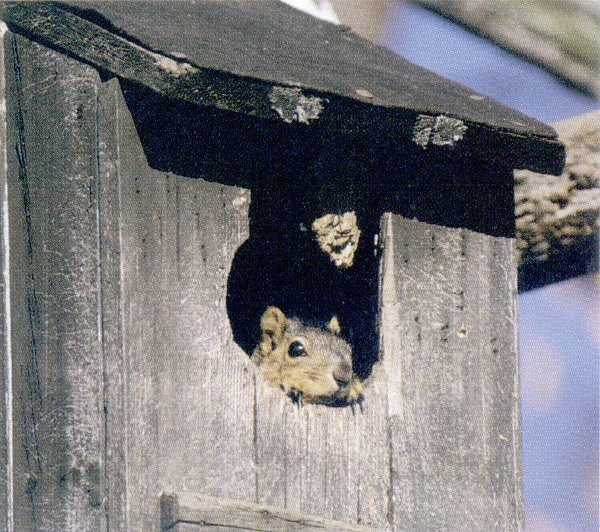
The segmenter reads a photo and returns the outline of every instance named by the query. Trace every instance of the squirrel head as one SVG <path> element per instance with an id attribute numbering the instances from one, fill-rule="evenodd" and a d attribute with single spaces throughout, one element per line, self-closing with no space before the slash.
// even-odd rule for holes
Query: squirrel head
<path id="1" fill-rule="evenodd" d="M 281 387 L 287 394 L 298 394 L 304 402 L 325 402 L 324 400 L 344 397 L 344 391 L 356 380 L 352 370 L 351 346 L 339 336 L 340 330 L 339 323 L 335 315 L 323 329 L 303 325 L 300 321 L 294 318 L 288 319 L 278 307 L 268 307 L 260 319 L 261 339 L 252 356 L 253 362 L 260 366 L 264 377 L 270 384 Z"/>

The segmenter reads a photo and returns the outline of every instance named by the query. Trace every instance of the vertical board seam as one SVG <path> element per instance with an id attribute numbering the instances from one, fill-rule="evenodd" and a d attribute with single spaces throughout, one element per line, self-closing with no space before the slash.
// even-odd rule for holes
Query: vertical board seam
<path id="1" fill-rule="evenodd" d="M 6 422 L 5 427 L 6 451 L 6 532 L 14 532 L 14 488 L 13 484 L 14 468 L 13 441 L 13 420 L 12 343 L 12 333 L 10 279 L 10 240 L 8 202 L 8 191 L 7 112 L 5 77 L 6 77 L 4 39 L 8 31 L 6 24 L 0 20 L 0 139 L 4 140 L 0 148 L 2 161 L 1 218 L 2 226 L 2 274 L 4 286 L 3 301 L 3 324 L 4 347 L 5 393 Z"/>
<path id="2" fill-rule="evenodd" d="M 104 346 L 103 309 L 104 300 L 102 291 L 103 283 L 102 253 L 101 208 L 101 183 L 100 130 L 99 100 L 100 96 L 97 85 L 94 85 L 96 93 L 95 106 L 95 140 L 96 162 L 96 196 L 95 200 L 96 228 L 96 270 L 97 288 L 97 338 L 102 360 L 102 415 L 103 447 L 102 453 L 103 467 L 102 503 L 104 506 L 106 531 L 110 529 L 109 502 L 109 486 L 107 461 L 108 453 L 108 414 L 107 391 L 107 368 L 106 351 Z"/>
<path id="3" fill-rule="evenodd" d="M 394 484 L 393 479 L 394 455 L 392 431 L 393 429 L 390 420 L 392 414 L 398 414 L 398 412 L 391 412 L 390 403 L 390 386 L 389 355 L 386 351 L 386 347 L 391 348 L 390 342 L 386 335 L 386 324 L 388 320 L 389 309 L 385 309 L 386 303 L 390 303 L 389 298 L 386 293 L 390 288 L 388 283 L 395 281 L 394 274 L 393 251 L 394 253 L 392 213 L 384 213 L 381 220 L 381 235 L 380 239 L 383 244 L 383 253 L 380 261 L 379 314 L 380 340 L 378 364 L 383 364 L 383 377 L 387 380 L 386 387 L 386 407 L 389 466 L 388 464 L 389 485 L 387 495 L 387 512 L 386 519 L 389 525 L 394 529 Z"/>
<path id="4" fill-rule="evenodd" d="M 122 379 L 122 387 L 121 391 L 124 425 L 123 433 L 124 445 L 123 453 L 124 455 L 124 484 L 123 492 L 124 502 L 123 500 L 125 530 L 130 531 L 129 520 L 129 477 L 128 462 L 129 440 L 128 435 L 129 421 L 128 398 L 128 378 L 129 376 L 125 346 L 124 278 L 124 265 L 122 252 L 123 246 L 123 230 L 121 221 L 122 205 L 120 159 L 120 127 L 121 115 L 120 110 L 122 103 L 118 98 L 115 103 L 115 132 L 116 140 L 115 144 L 116 154 L 115 169 L 117 197 L 118 209 L 117 207 L 118 218 L 117 222 L 118 232 L 119 266 L 119 274 L 120 278 L 119 289 L 120 342 L 121 341 L 120 351 L 123 362 L 122 367 L 123 372 Z M 118 92 L 119 89 L 114 89 Z"/>
<path id="5" fill-rule="evenodd" d="M 30 412 L 26 412 L 26 406 L 23 407 L 23 416 L 31 415 L 31 437 L 33 441 L 31 445 L 27 442 L 27 434 L 23 436 L 27 474 L 31 480 L 43 472 L 39 446 L 38 427 L 38 421 L 34 405 L 36 399 L 41 403 L 40 382 L 37 364 L 37 345 L 36 328 L 39 324 L 39 316 L 36 289 L 36 281 L 33 271 L 33 239 L 30 209 L 26 143 L 22 101 L 23 93 L 18 41 L 16 34 L 11 34 L 10 38 L 11 42 L 12 66 L 15 88 L 16 148 L 18 171 L 18 178 L 21 186 L 23 211 L 25 222 L 27 244 L 27 258 L 30 271 L 28 276 L 29 286 L 27 297 L 27 308 L 29 321 L 31 358 L 30 366 L 25 368 Z M 30 502 L 31 517 L 33 528 L 37 528 L 37 516 L 33 484 L 28 482 L 26 491 Z M 32 458 L 30 447 L 35 451 Z M 31 473 L 32 468 L 36 469 L 36 473 Z M 26 402 L 26 398 L 22 398 L 22 402 Z"/>
<path id="6" fill-rule="evenodd" d="M 509 238 L 507 244 L 509 248 L 509 253 L 510 263 L 513 267 L 512 271 L 506 272 L 510 278 L 508 283 L 510 287 L 509 296 L 512 300 L 512 317 L 515 329 L 513 337 L 513 351 L 515 358 L 515 379 L 514 386 L 515 394 L 512 400 L 513 416 L 512 414 L 513 435 L 512 441 L 513 453 L 513 484 L 515 488 L 514 498 L 515 502 L 515 521 L 518 525 L 519 532 L 523 530 L 522 499 L 522 450 L 521 427 L 520 388 L 520 369 L 518 323 L 518 283 L 516 277 L 517 273 L 515 252 L 516 242 L 514 238 Z"/>
<path id="7" fill-rule="evenodd" d="M 259 488 L 258 453 L 258 403 L 258 398 L 256 378 L 256 372 L 253 372 L 254 389 L 253 406 L 253 445 L 254 451 L 253 455 L 254 469 L 254 476 L 255 490 L 254 488 L 255 502 L 258 504 L 262 503 L 259 499 Z"/>

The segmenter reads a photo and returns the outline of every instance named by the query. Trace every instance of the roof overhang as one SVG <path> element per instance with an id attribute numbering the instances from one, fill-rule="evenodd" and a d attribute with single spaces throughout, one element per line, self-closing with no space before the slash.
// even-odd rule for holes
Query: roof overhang
<path id="1" fill-rule="evenodd" d="M 564 165 L 565 151 L 552 128 L 409 62 L 386 49 L 362 39 L 344 27 L 318 20 L 277 1 L 259 2 L 111 2 L 98 3 L 15 2 L 2 5 L 1 17 L 11 30 L 91 65 L 101 71 L 144 86 L 168 98 L 301 128 L 308 128 L 328 134 L 355 134 L 418 146 L 426 157 L 428 151 L 451 150 L 453 155 L 501 162 L 506 166 L 559 175 Z"/>

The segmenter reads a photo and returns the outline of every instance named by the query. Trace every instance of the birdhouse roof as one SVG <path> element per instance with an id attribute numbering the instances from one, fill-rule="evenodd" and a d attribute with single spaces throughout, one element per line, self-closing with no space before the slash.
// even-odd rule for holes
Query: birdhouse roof
<path id="1" fill-rule="evenodd" d="M 289 123 L 290 127 L 321 128 L 326 135 L 328 131 L 398 139 L 398 144 L 413 143 L 426 151 L 447 150 L 469 157 L 498 160 L 509 166 L 558 175 L 564 165 L 564 149 L 552 128 L 407 61 L 401 57 L 356 35 L 349 28 L 318 20 L 277 1 L 215 2 L 112 1 L 108 2 L 52 3 L 23 2 L 4 4 L 1 16 L 12 30 L 92 65 L 100 70 L 143 85 L 168 97 L 204 106 L 211 106 L 255 118 Z"/>

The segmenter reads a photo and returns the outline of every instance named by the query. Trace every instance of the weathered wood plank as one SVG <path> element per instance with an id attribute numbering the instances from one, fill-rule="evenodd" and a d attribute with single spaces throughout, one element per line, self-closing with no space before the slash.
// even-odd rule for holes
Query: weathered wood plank
<path id="1" fill-rule="evenodd" d="M 302 461 L 296 465 L 294 482 L 286 483 L 286 465 L 288 458 L 300 454 L 293 450 L 301 447 L 305 439 L 305 416 L 291 405 L 282 396 L 282 392 L 268 385 L 264 380 L 259 370 L 255 370 L 254 374 L 256 395 L 254 399 L 255 403 L 254 420 L 256 425 L 254 456 L 256 467 L 256 487 L 255 502 L 278 507 L 299 510 L 301 487 L 306 480 Z M 288 418 L 301 417 L 292 429 L 287 431 L 283 428 L 291 424 Z"/>
<path id="2" fill-rule="evenodd" d="M 253 405 L 254 389 L 251 364 L 246 355 L 234 344 L 225 307 L 227 277 L 234 251 L 248 235 L 248 190 L 159 172 L 148 166 L 133 120 L 124 100 L 121 96 L 118 103 L 118 120 L 122 286 L 121 290 L 123 349 L 125 364 L 125 399 L 128 522 L 134 527 L 145 530 L 157 530 L 159 523 L 158 495 L 161 490 L 188 489 L 214 496 L 253 498 L 255 493 Z"/>
<path id="3" fill-rule="evenodd" d="M 8 145 L 17 147 L 9 152 L 9 215 L 12 231 L 10 236 L 13 355 L 15 433 L 14 478 L 14 527 L 19 530 L 103 530 L 103 401 L 102 360 L 98 326 L 98 268 L 96 136 L 96 98 L 99 76 L 95 70 L 74 60 L 19 37 L 11 36 L 11 71 L 8 77 L 7 110 L 10 116 Z"/>
<path id="4" fill-rule="evenodd" d="M 554 123 L 561 140 L 565 143 L 567 154 L 565 171 L 559 178 L 525 171 L 515 171 L 515 210 L 517 230 L 517 248 L 519 255 L 519 290 L 523 291 L 593 271 L 598 271 L 598 244 L 600 193 L 600 112 L 596 111 Z"/>
<path id="5" fill-rule="evenodd" d="M 488 236 L 461 229 L 450 229 L 388 215 L 385 227 L 385 260 L 383 272 L 382 309 L 383 360 L 389 376 L 389 383 L 393 498 L 392 507 L 394 530 L 513 530 L 522 528 L 520 486 L 520 447 L 518 401 L 515 299 L 516 295 L 515 260 L 512 240 Z"/>
<path id="6" fill-rule="evenodd" d="M 365 384 L 364 394 L 365 398 L 363 412 L 358 411 L 348 426 L 348 434 L 350 449 L 350 484 L 357 489 L 357 521 L 377 529 L 391 529 L 389 510 L 391 487 L 390 469 L 391 465 L 388 414 L 387 380 L 381 373 L 378 365 L 376 365 L 370 378 Z"/>
<path id="7" fill-rule="evenodd" d="M 327 486 L 327 478 L 329 473 L 339 466 L 327 450 L 328 417 L 335 416 L 335 412 L 329 412 L 330 408 L 317 406 L 306 411 L 306 435 L 302 456 L 288 456 L 289 465 L 286 474 L 287 478 L 293 477 L 296 460 L 305 460 L 306 480 L 301 493 L 301 508 L 308 513 L 326 516 L 330 517 L 327 512 L 329 510 Z M 340 436 L 339 429 L 337 433 Z"/>
<path id="8" fill-rule="evenodd" d="M 324 408 L 322 414 L 324 419 L 321 426 L 324 431 L 326 454 L 323 455 L 330 468 L 325 478 L 325 510 L 324 514 L 338 520 L 348 519 L 357 520 L 358 498 L 358 478 L 351 475 L 357 471 L 350 471 L 350 463 L 354 457 L 353 452 L 358 449 L 350 439 L 350 428 L 354 423 L 351 409 L 346 407 L 339 416 L 337 411 L 332 416 L 329 409 Z"/>
<path id="9" fill-rule="evenodd" d="M 209 106 L 283 123 L 295 122 L 301 126 L 322 129 L 324 135 L 355 132 L 393 139 L 410 145 L 421 141 L 423 120 L 433 123 L 438 117 L 445 123 L 456 118 L 467 127 L 461 129 L 460 142 L 450 141 L 453 152 L 489 157 L 503 144 L 505 156 L 516 167 L 551 173 L 560 172 L 564 152 L 549 127 L 407 62 L 394 54 L 354 35 L 346 29 L 321 22 L 277 2 L 206 3 L 202 5 L 147 2 L 134 10 L 125 2 L 92 4 L 88 2 L 73 13 L 63 5 L 46 3 L 8 3 L 0 15 L 11 28 L 121 78 L 140 83 L 165 96 L 203 106 Z M 249 42 L 238 54 L 232 50 L 238 42 Z M 291 31 L 271 31 L 278 24 Z M 199 54 L 198 42 L 204 43 Z M 172 58 L 183 55 L 185 60 Z"/>
<path id="10" fill-rule="evenodd" d="M 6 372 L 10 371 L 12 375 L 13 399 L 13 472 L 12 476 L 13 494 L 13 522 L 26 529 L 32 529 L 34 517 L 32 510 L 32 502 L 27 491 L 29 474 L 25 460 L 31 448 L 27 446 L 27 426 L 23 415 L 24 409 L 21 401 L 15 401 L 17 392 L 24 388 L 20 368 L 26 367 L 24 363 L 18 364 L 19 356 L 30 342 L 29 323 L 23 323 L 22 317 L 27 316 L 27 301 L 22 297 L 11 297 L 11 310 L 10 314 L 11 324 L 11 368 L 6 368 Z M 27 270 L 29 266 L 26 253 L 21 244 L 18 248 L 13 247 L 13 240 L 26 243 L 27 239 L 25 220 L 20 218 L 24 196 L 19 184 L 18 171 L 19 164 L 16 150 L 7 150 L 7 209 L 10 232 L 8 246 L 11 253 L 10 260 L 11 276 L 8 289 L 9 296 L 27 289 Z M 15 36 L 9 33 L 5 36 L 4 62 L 8 69 L 6 78 L 7 134 L 7 145 L 16 146 L 19 139 L 16 114 L 12 111 L 18 109 L 14 98 L 16 94 L 13 55 L 12 51 Z M 36 466 L 32 459 L 31 468 Z M 27 400 L 27 395 L 23 395 L 23 400 Z M 15 327 L 15 323 L 22 326 Z"/>
<path id="11" fill-rule="evenodd" d="M 231 532 L 232 528 L 230 527 L 213 526 L 207 527 L 201 525 L 190 523 L 180 522 L 173 527 L 168 530 L 175 532 L 198 532 L 198 530 L 202 530 L 202 532 Z M 238 528 L 234 528 L 235 532 L 255 532 L 250 529 Z"/>
<path id="12" fill-rule="evenodd" d="M 250 530 L 270 532 L 335 530 L 354 531 L 370 531 L 372 528 L 334 520 L 325 519 L 304 513 L 290 511 L 275 507 L 252 504 L 183 492 L 163 494 L 161 498 L 162 524 L 162 530 L 166 530 L 179 523 L 185 523 L 189 530 L 221 530 L 221 527 L 238 530 Z"/>

